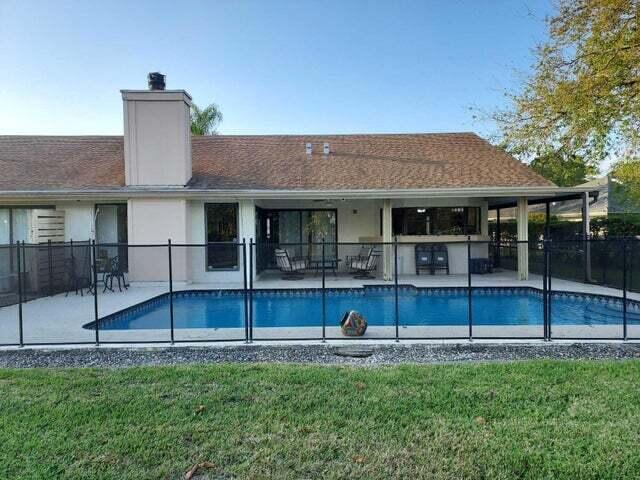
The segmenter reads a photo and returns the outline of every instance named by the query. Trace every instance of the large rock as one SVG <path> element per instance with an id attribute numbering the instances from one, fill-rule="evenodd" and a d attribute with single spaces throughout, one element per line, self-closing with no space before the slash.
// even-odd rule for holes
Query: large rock
<path id="1" fill-rule="evenodd" d="M 363 316 L 356 311 L 351 310 L 346 312 L 343 317 L 340 323 L 342 331 L 345 336 L 363 336 L 367 328 L 367 322 Z"/>

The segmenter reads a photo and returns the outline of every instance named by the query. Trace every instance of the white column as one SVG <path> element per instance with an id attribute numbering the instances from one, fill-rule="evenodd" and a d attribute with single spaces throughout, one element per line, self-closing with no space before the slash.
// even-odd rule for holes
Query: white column
<path id="1" fill-rule="evenodd" d="M 528 241 L 528 201 L 527 197 L 519 197 L 517 200 L 517 240 L 520 242 L 524 242 Z M 529 274 L 528 243 L 518 243 L 517 249 L 518 263 L 518 280 L 527 280 Z"/>
<path id="2" fill-rule="evenodd" d="M 256 221 L 255 204 L 254 200 L 240 200 L 239 205 L 239 237 L 238 241 L 242 242 L 243 237 L 247 243 L 247 264 L 242 268 L 246 268 L 248 279 L 252 273 L 253 273 L 255 279 L 256 265 L 256 251 L 255 246 L 253 252 L 253 272 L 250 272 L 249 269 L 249 258 L 250 252 L 249 245 L 252 238 L 255 243 Z"/>
<path id="3" fill-rule="evenodd" d="M 389 244 L 392 240 L 392 215 L 391 200 L 386 198 L 383 202 L 382 229 L 382 241 Z M 392 248 L 390 244 L 383 247 L 383 279 L 387 281 L 392 280 Z"/>

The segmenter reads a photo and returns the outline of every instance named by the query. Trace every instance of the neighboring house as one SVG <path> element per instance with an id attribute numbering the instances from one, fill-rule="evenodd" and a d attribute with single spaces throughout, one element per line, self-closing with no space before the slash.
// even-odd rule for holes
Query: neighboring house
<path id="1" fill-rule="evenodd" d="M 466 246 L 450 243 L 461 240 L 488 240 L 488 211 L 496 206 L 519 205 L 519 221 L 526 225 L 528 203 L 587 196 L 590 188 L 558 188 L 526 166 L 473 133 L 341 135 L 190 136 L 190 97 L 184 90 L 164 90 L 163 86 L 155 90 L 123 90 L 124 136 L 0 136 L 0 243 L 84 240 L 95 239 L 98 243 L 165 244 L 169 238 L 175 244 L 239 241 L 276 243 L 313 241 L 342 242 L 391 242 L 395 236 L 400 241 L 449 243 L 451 273 L 466 273 Z M 185 249 L 175 254 L 174 279 L 196 282 L 242 281 L 242 259 L 236 249 Z M 166 265 L 138 252 L 129 255 L 129 272 L 133 281 L 166 278 Z M 399 272 L 413 273 L 413 246 L 400 247 Z M 255 274 L 271 266 L 272 251 L 256 248 Z M 390 248 L 385 248 L 383 262 L 383 278 L 390 279 L 392 271 Z M 527 255 L 523 255 L 519 266 L 520 278 L 528 277 Z M 473 256 L 487 257 L 487 245 L 473 245 Z M 312 226 L 319 218 L 327 224 L 321 233 Z M 527 227 L 520 229 L 520 240 L 526 240 Z"/>

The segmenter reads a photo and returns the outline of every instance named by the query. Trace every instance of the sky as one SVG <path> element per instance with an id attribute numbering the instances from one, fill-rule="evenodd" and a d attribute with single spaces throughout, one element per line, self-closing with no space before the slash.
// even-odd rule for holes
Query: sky
<path id="1" fill-rule="evenodd" d="M 327 1 L 130 1 L 0 0 L 0 134 L 123 134 L 121 89 L 146 89 L 146 73 L 157 70 L 167 75 L 167 89 L 186 89 L 200 107 L 215 101 L 224 113 L 220 134 L 284 134 L 385 133 L 474 131 L 489 138 L 496 131 L 490 120 L 473 116 L 506 106 L 505 90 L 516 89 L 533 63 L 532 48 L 546 37 L 545 16 L 553 13 L 549 0 Z"/>

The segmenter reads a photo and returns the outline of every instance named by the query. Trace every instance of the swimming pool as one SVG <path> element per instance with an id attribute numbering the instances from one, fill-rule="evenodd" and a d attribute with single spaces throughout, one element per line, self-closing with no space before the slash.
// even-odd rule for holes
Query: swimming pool
<path id="1" fill-rule="evenodd" d="M 245 328 L 245 297 L 243 291 L 229 290 L 194 291 L 174 292 L 174 325 L 176 329 L 221 328 Z M 398 304 L 399 324 L 403 326 L 463 326 L 468 324 L 469 306 L 467 288 L 419 288 L 402 286 L 399 292 Z M 543 325 L 543 302 L 541 290 L 526 287 L 506 288 L 502 287 L 486 288 L 472 288 L 471 314 L 475 326 L 524 325 Z M 318 327 L 322 325 L 322 294 L 320 290 L 291 289 L 287 290 L 254 290 L 252 304 L 253 328 L 270 327 Z M 370 326 L 391 326 L 395 324 L 395 297 L 393 288 L 384 286 L 352 289 L 327 289 L 325 299 L 326 326 L 337 326 L 345 311 L 356 310 L 363 314 Z M 551 296 L 551 323 L 557 325 L 618 325 L 623 323 L 623 304 L 621 299 L 607 296 L 554 291 Z M 169 294 L 164 294 L 103 318 L 99 322 L 100 330 L 170 329 Z M 627 324 L 640 324 L 640 302 L 627 301 Z M 83 327 L 91 329 L 96 325 L 92 322 Z"/>

